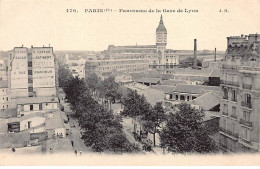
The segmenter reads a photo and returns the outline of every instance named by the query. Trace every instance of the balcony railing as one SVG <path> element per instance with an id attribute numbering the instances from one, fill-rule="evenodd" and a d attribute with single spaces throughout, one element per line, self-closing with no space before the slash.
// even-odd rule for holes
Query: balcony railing
<path id="1" fill-rule="evenodd" d="M 252 142 L 249 141 L 241 137 L 240 136 L 239 140 L 247 144 L 252 145 Z"/>
<path id="2" fill-rule="evenodd" d="M 231 101 L 236 102 L 237 102 L 237 98 L 231 98 Z"/>
<path id="3" fill-rule="evenodd" d="M 231 118 L 236 119 L 237 119 L 237 115 L 233 114 L 231 114 Z"/>
<path id="4" fill-rule="evenodd" d="M 234 86 L 235 86 L 239 87 L 239 82 L 229 81 L 225 80 L 221 80 L 221 84 L 229 85 Z"/>
<path id="5" fill-rule="evenodd" d="M 253 127 L 253 126 L 252 122 L 248 121 L 247 121 L 244 119 L 240 119 L 239 123 L 245 126 L 249 127 Z"/>
<path id="6" fill-rule="evenodd" d="M 237 133 L 232 132 L 228 130 L 221 127 L 220 126 L 219 131 L 220 131 L 225 133 L 236 138 L 240 137 L 239 136 L 239 134 Z"/>
<path id="7" fill-rule="evenodd" d="M 222 112 L 223 115 L 228 116 L 228 113 L 226 112 Z"/>
<path id="8" fill-rule="evenodd" d="M 247 89 L 250 90 L 252 89 L 252 85 L 250 84 L 243 84 L 243 89 Z"/>
<path id="9" fill-rule="evenodd" d="M 249 108 L 252 108 L 252 104 L 253 103 L 249 102 L 242 101 L 241 104 L 241 106 Z"/>
<path id="10" fill-rule="evenodd" d="M 228 100 L 228 96 L 226 95 L 224 95 L 223 98 L 224 99 Z"/>

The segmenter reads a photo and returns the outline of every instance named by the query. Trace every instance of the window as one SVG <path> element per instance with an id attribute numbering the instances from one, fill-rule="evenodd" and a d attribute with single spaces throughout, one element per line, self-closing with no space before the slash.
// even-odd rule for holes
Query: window
<path id="1" fill-rule="evenodd" d="M 190 96 L 187 96 L 187 101 L 189 101 L 190 100 Z"/>
<path id="2" fill-rule="evenodd" d="M 236 118 L 236 107 L 232 106 L 232 112 L 231 116 L 234 118 Z"/>
<path id="3" fill-rule="evenodd" d="M 33 81 L 32 77 L 28 77 L 28 83 L 33 83 Z"/>
<path id="4" fill-rule="evenodd" d="M 237 97 L 236 90 L 232 90 L 232 101 L 237 101 Z"/>
<path id="5" fill-rule="evenodd" d="M 224 118 L 223 123 L 223 127 L 226 131 L 227 127 L 227 122 Z"/>
<path id="6" fill-rule="evenodd" d="M 185 100 L 185 96 L 181 95 L 180 98 L 180 100 Z"/>
<path id="7" fill-rule="evenodd" d="M 224 95 L 223 99 L 228 99 L 228 89 L 225 88 L 223 89 Z"/>
<path id="8" fill-rule="evenodd" d="M 176 100 L 178 100 L 178 95 L 176 95 Z"/>
<path id="9" fill-rule="evenodd" d="M 32 75 L 32 70 L 28 70 L 28 75 Z"/>
<path id="10" fill-rule="evenodd" d="M 28 129 L 32 128 L 31 127 L 31 121 L 28 121 Z"/>
<path id="11" fill-rule="evenodd" d="M 247 129 L 245 129 L 244 132 L 244 139 L 248 140 L 249 142 L 250 138 L 250 131 Z"/>
<path id="12" fill-rule="evenodd" d="M 6 97 L 7 102 L 8 101 L 8 97 Z"/>
<path id="13" fill-rule="evenodd" d="M 244 111 L 243 114 L 243 118 L 246 122 L 250 121 L 250 113 L 246 111 Z"/>
<path id="14" fill-rule="evenodd" d="M 224 114 L 228 115 L 228 105 L 226 104 L 222 105 L 224 106 L 224 112 L 222 113 L 226 113 Z"/>
<path id="15" fill-rule="evenodd" d="M 28 92 L 33 92 L 33 87 L 28 87 Z"/>
<path id="16" fill-rule="evenodd" d="M 231 131 L 234 135 L 235 131 L 235 125 L 236 124 L 232 123 L 232 127 Z"/>
<path id="17" fill-rule="evenodd" d="M 30 105 L 30 110 L 33 110 L 33 105 Z"/>
<path id="18" fill-rule="evenodd" d="M 249 103 L 250 105 L 251 101 L 251 95 L 249 94 L 245 94 L 246 103 Z"/>
<path id="19" fill-rule="evenodd" d="M 28 61 L 28 67 L 32 67 L 32 61 Z"/>
<path id="20" fill-rule="evenodd" d="M 39 110 L 42 110 L 42 103 L 40 103 L 39 106 Z"/>

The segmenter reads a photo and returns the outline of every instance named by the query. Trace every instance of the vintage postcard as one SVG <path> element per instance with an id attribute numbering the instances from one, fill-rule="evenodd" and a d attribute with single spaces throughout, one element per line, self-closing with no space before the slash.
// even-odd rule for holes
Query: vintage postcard
<path id="1" fill-rule="evenodd" d="M 0 165 L 90 165 L 106 166 L 117 165 L 161 166 L 172 165 L 259 165 L 260 135 L 260 0 L 195 0 L 53 0 L 0 0 Z"/>

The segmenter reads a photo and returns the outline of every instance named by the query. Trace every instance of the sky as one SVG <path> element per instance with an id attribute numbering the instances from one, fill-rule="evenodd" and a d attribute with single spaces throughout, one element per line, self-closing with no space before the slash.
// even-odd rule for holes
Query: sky
<path id="1" fill-rule="evenodd" d="M 197 46 L 198 50 L 209 49 L 226 50 L 227 36 L 237 36 L 251 34 L 260 33 L 260 0 L 250 0 L 246 1 L 242 0 L 194 0 L 119 0 L 115 1 L 109 0 L 43 0 L 0 0 L 0 50 L 11 50 L 16 46 L 35 46 L 50 45 L 54 47 L 54 50 L 90 50 L 99 51 L 107 49 L 108 45 L 155 45 L 155 34 L 156 28 L 159 23 L 161 13 L 167 30 L 168 36 L 167 48 L 177 50 L 193 50 L 193 39 L 197 38 Z M 110 9 L 114 10 L 125 9 L 133 9 L 152 10 L 161 9 L 176 10 L 181 9 L 198 10 L 198 13 L 173 12 L 173 13 L 158 12 L 150 13 L 127 13 L 116 11 L 112 12 L 94 13 L 85 13 L 84 9 Z M 76 9 L 78 13 L 68 13 L 65 9 Z M 220 9 L 226 9 L 230 12 L 219 12 Z"/>

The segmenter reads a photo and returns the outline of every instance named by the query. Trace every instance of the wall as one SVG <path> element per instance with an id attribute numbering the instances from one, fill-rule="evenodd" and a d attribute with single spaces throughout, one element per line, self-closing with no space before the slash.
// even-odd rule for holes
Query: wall
<path id="1" fill-rule="evenodd" d="M 55 129 L 55 133 L 56 135 L 58 132 L 59 136 L 62 132 L 63 137 L 66 137 L 66 129 L 64 128 L 57 128 Z"/>
<path id="2" fill-rule="evenodd" d="M 34 117 L 27 119 L 20 122 L 20 131 L 25 130 L 29 129 L 28 128 L 28 122 L 31 121 L 31 128 L 36 127 L 40 125 L 43 125 L 45 122 L 45 118 L 41 117 Z"/>

